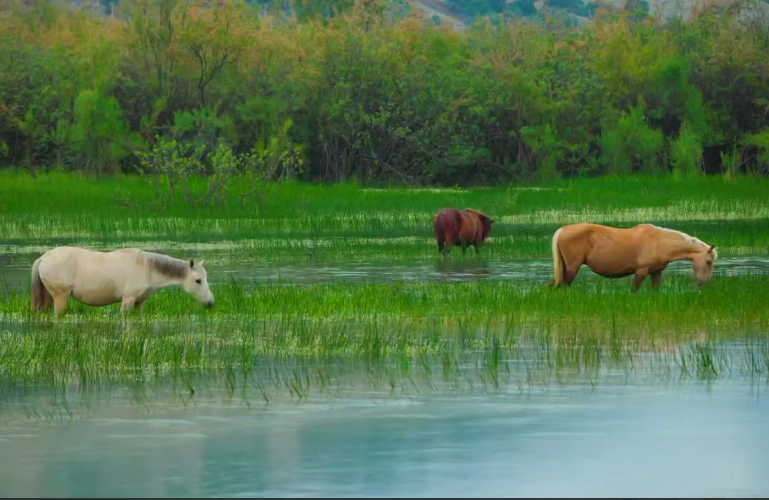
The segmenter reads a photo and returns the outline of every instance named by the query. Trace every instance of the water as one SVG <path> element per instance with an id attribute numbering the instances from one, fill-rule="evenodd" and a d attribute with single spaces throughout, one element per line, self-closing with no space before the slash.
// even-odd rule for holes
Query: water
<path id="1" fill-rule="evenodd" d="M 375 374 L 342 366 L 323 376 L 329 387 L 321 393 L 316 380 L 307 400 L 284 396 L 295 367 L 285 367 L 280 388 L 275 381 L 280 362 L 252 378 L 249 397 L 225 395 L 225 383 L 213 376 L 211 389 L 195 378 L 194 394 L 184 385 L 161 381 L 153 388 L 125 380 L 115 388 L 67 386 L 65 395 L 44 384 L 0 390 L 0 497 L 13 497 L 324 496 L 461 496 L 761 497 L 769 495 L 769 477 L 764 471 L 769 454 L 769 407 L 766 372 L 748 378 L 738 365 L 746 359 L 736 354 L 731 365 L 732 373 L 703 381 L 694 376 L 679 379 L 675 368 L 667 378 L 654 378 L 637 355 L 632 373 L 602 368 L 596 373 L 545 378 L 543 383 L 526 385 L 532 374 L 513 366 L 512 383 L 490 388 L 478 373 L 466 376 L 459 390 L 433 381 L 399 380 L 394 391 L 386 389 L 386 375 L 374 384 Z M 213 251 L 204 254 L 212 286 L 231 278 L 254 283 L 384 282 L 403 279 L 432 281 L 550 279 L 552 264 L 549 259 L 477 260 L 399 264 L 376 262 L 277 266 Z M 0 292 L 28 289 L 30 263 L 39 253 L 0 253 Z M 769 262 L 764 255 L 720 258 L 715 274 L 769 273 Z M 269 403 L 260 398 L 252 380 L 275 385 Z M 673 263 L 671 271 L 691 272 L 689 263 Z"/>
<path id="2" fill-rule="evenodd" d="M 206 259 L 206 266 L 212 286 L 233 279 L 243 283 L 261 284 L 265 283 L 284 284 L 310 284 L 340 282 L 356 283 L 367 282 L 388 282 L 398 280 L 433 281 L 500 280 L 533 279 L 545 282 L 552 278 L 552 260 L 548 258 L 532 259 L 514 259 L 502 261 L 469 258 L 464 261 L 457 257 L 444 262 L 437 258 L 432 262 L 396 263 L 378 261 L 374 262 L 342 262 L 331 264 L 305 264 L 277 265 L 260 261 L 257 257 L 245 258 L 241 256 L 233 257 L 229 252 L 208 251 L 201 256 Z M 0 253 L 0 290 L 19 291 L 28 289 L 29 285 L 31 264 L 41 253 Z M 764 255 L 720 257 L 713 276 L 758 273 L 769 274 L 769 259 Z M 691 263 L 681 261 L 672 263 L 666 273 L 676 272 L 691 273 Z M 578 279 L 589 279 L 597 276 L 584 265 Z M 175 248 L 170 254 L 184 253 L 183 249 Z M 164 252 L 162 248 L 153 250 Z"/>
<path id="3" fill-rule="evenodd" d="M 764 385 L 754 386 L 724 381 L 709 387 L 701 384 L 648 385 L 556 386 L 523 394 L 514 392 L 491 395 L 461 395 L 388 398 L 369 394 L 365 397 L 255 407 L 211 405 L 185 409 L 159 409 L 144 415 L 117 407 L 87 419 L 58 422 L 19 420 L 0 429 L 0 496 L 97 496 L 231 496 L 244 497 L 307 496 L 391 496 L 472 497 L 509 496 L 759 497 L 769 495 L 769 478 L 764 468 L 769 455 L 769 403 Z"/>

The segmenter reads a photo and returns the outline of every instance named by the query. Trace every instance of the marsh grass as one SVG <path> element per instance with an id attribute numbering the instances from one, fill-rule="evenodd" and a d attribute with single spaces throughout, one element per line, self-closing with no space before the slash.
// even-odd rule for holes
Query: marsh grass
<path id="1" fill-rule="evenodd" d="M 651 347 L 639 354 L 635 346 L 622 342 L 605 345 L 588 335 L 578 343 L 569 338 L 542 334 L 521 337 L 514 347 L 504 347 L 492 337 L 488 349 L 482 350 L 392 355 L 373 358 L 360 357 L 252 356 L 246 342 L 226 345 L 212 342 L 204 347 L 210 360 L 204 365 L 179 365 L 178 357 L 168 356 L 164 364 L 153 364 L 151 358 L 139 366 L 132 366 L 129 359 L 108 369 L 83 353 L 90 352 L 94 357 L 106 352 L 105 337 L 91 337 L 89 349 L 81 349 L 78 359 L 61 365 L 62 357 L 50 357 L 34 371 L 4 371 L 0 377 L 0 419 L 5 421 L 21 401 L 28 418 L 75 418 L 116 402 L 125 406 L 138 406 L 151 410 L 153 406 L 216 404 L 252 405 L 338 398 L 358 398 L 371 399 L 424 394 L 529 392 L 555 385 L 639 385 L 695 382 L 710 385 L 726 378 L 754 384 L 766 384 L 769 371 L 769 341 L 747 335 L 739 342 L 692 339 L 673 345 Z M 173 340 L 114 341 L 126 350 L 163 353 L 194 352 L 197 346 L 192 340 L 173 336 Z"/>
<path id="2" fill-rule="evenodd" d="M 201 399 L 201 391 L 270 401 L 281 395 L 302 399 L 326 391 L 381 386 L 390 391 L 427 390 L 464 387 L 493 390 L 579 380 L 594 385 L 612 369 L 615 376 L 641 380 L 684 378 L 711 381 L 730 376 L 767 377 L 769 365 L 765 295 L 769 277 L 761 274 L 728 275 L 717 271 L 708 287 L 700 290 L 691 284 L 688 266 L 671 266 L 658 293 L 645 287 L 631 295 L 628 280 L 587 279 L 582 273 L 571 289 L 552 290 L 533 279 L 493 280 L 439 283 L 405 279 L 386 283 L 335 283 L 298 286 L 270 283 L 256 286 L 243 279 L 230 281 L 211 276 L 218 304 L 208 312 L 177 289 L 162 290 L 146 303 L 144 312 L 121 316 L 118 306 L 90 308 L 72 301 L 64 318 L 29 314 L 29 292 L 0 292 L 0 396 L 27 394 L 36 387 L 48 387 L 58 396 L 76 390 L 119 387 L 140 401 L 153 391 L 175 391 L 183 401 Z M 0 243 L 5 254 L 36 254 L 58 244 L 75 244 L 104 249 L 129 246 L 194 253 L 216 266 L 220 260 L 281 263 L 362 262 L 439 262 L 430 227 L 433 214 L 443 206 L 476 207 L 500 220 L 479 258 L 468 252 L 467 263 L 520 258 L 550 258 L 550 235 L 560 224 L 585 220 L 623 225 L 648 222 L 685 231 L 718 246 L 720 255 L 765 254 L 769 245 L 765 179 L 597 179 L 557 182 L 539 186 L 462 189 L 372 189 L 349 184 L 320 186 L 286 183 L 262 210 L 252 207 L 221 212 L 178 205 L 161 214 L 118 208 L 114 196 L 152 197 L 149 180 L 130 177 L 95 181 L 57 173 L 32 178 L 0 171 Z M 466 261 L 455 251 L 448 266 Z"/>
<path id="3" fill-rule="evenodd" d="M 765 178 L 740 177 L 733 180 L 705 176 L 682 179 L 668 177 L 602 178 L 563 180 L 537 185 L 517 185 L 483 188 L 404 188 L 370 189 L 351 183 L 341 183 L 328 186 L 290 182 L 281 185 L 261 212 L 257 206 L 247 206 L 242 209 L 234 202 L 226 212 L 204 207 L 194 209 L 181 203 L 171 207 L 167 213 L 143 212 L 122 208 L 113 200 L 116 193 L 148 200 L 154 196 L 151 179 L 134 176 L 121 176 L 97 180 L 58 172 L 40 175 L 35 180 L 27 174 L 4 171 L 0 173 L 0 183 L 4 188 L 0 196 L 0 207 L 4 214 L 93 214 L 152 217 L 237 218 L 245 217 L 294 218 L 305 215 L 391 213 L 434 213 L 443 206 L 473 206 L 495 215 L 516 214 L 554 210 L 598 212 L 645 207 L 664 209 L 675 206 L 698 207 L 713 220 L 718 214 L 710 210 L 731 213 L 746 205 L 758 207 L 764 203 L 769 181 Z M 204 181 L 192 179 L 192 184 Z"/>
<path id="4" fill-rule="evenodd" d="M 43 228 L 44 224 L 25 223 L 22 217 L 4 226 L 7 236 L 3 241 L 5 253 L 42 252 L 56 245 L 75 244 L 103 249 L 134 246 L 162 249 L 193 248 L 228 252 L 234 254 L 252 254 L 265 261 L 303 262 L 313 258 L 324 260 L 377 260 L 382 261 L 433 260 L 437 254 L 436 243 L 429 227 L 414 227 L 408 230 L 391 230 L 368 234 L 361 229 L 340 234 L 320 231 L 303 234 L 300 230 L 271 233 L 257 229 L 228 232 L 225 223 L 203 228 L 196 224 L 167 226 L 163 228 L 143 229 L 127 227 L 120 221 L 105 225 L 100 233 L 76 229 L 68 230 L 65 224 Z M 763 220 L 733 222 L 729 224 L 709 222 L 681 224 L 665 224 L 666 227 L 681 230 L 718 245 L 720 254 L 731 255 L 765 253 L 769 247 L 769 233 Z M 559 225 L 499 224 L 481 251 L 484 256 L 499 257 L 544 257 L 549 255 L 552 235 Z M 34 232 L 50 235 L 39 239 L 30 233 Z M 461 252 L 457 249 L 451 253 L 461 256 Z"/>
<path id="5" fill-rule="evenodd" d="M 605 323 L 609 320 L 624 322 L 638 321 L 663 325 L 707 325 L 712 321 L 759 320 L 765 317 L 763 292 L 769 283 L 769 277 L 762 274 L 747 274 L 735 276 L 720 276 L 703 289 L 696 288 L 688 274 L 670 273 L 665 278 L 662 289 L 655 292 L 646 284 L 639 293 L 629 293 L 629 280 L 587 279 L 575 282 L 571 288 L 553 289 L 536 280 L 445 282 L 396 281 L 387 283 L 332 283 L 297 286 L 282 284 L 247 285 L 233 279 L 216 286 L 216 308 L 205 310 L 178 288 L 161 289 L 145 304 L 143 312 L 134 312 L 130 317 L 156 322 L 186 318 L 192 321 L 232 321 L 248 323 L 262 320 L 340 318 L 357 321 L 366 318 L 461 320 L 476 321 L 503 316 L 526 321 L 530 320 Z M 28 293 L 6 293 L 0 306 L 2 317 L 28 321 L 59 321 L 46 314 L 30 318 Z M 119 307 L 92 308 L 70 299 L 70 311 L 62 320 L 95 320 L 116 315 Z"/>
<path id="6" fill-rule="evenodd" d="M 683 372 L 720 374 L 724 368 L 713 360 L 716 342 L 762 340 L 768 326 L 761 292 L 768 283 L 764 275 L 723 276 L 701 291 L 693 287 L 686 276 L 674 276 L 660 293 L 646 289 L 631 295 L 624 283 L 595 281 L 556 291 L 536 282 L 467 282 L 448 284 L 401 282 L 385 284 L 245 287 L 235 281 L 217 290 L 217 307 L 207 311 L 177 290 L 160 291 L 146 305 L 144 311 L 122 316 L 117 307 L 89 308 L 73 301 L 71 311 L 61 318 L 29 314 L 26 294 L 6 295 L 0 313 L 2 375 L 6 380 L 29 381 L 44 379 L 56 384 L 76 374 L 82 384 L 139 372 L 156 376 L 190 370 L 251 369 L 263 360 L 305 359 L 310 360 L 339 359 L 377 361 L 400 358 L 404 366 L 420 360 L 436 362 L 451 372 L 453 360 L 469 356 L 482 366 L 490 384 L 513 362 L 525 361 L 528 367 L 562 373 L 597 369 L 608 363 L 617 366 L 631 366 L 640 353 L 673 353 L 692 339 L 706 347 L 675 357 Z M 767 369 L 767 355 L 754 352 L 742 361 L 757 373 Z"/>
<path id="7" fill-rule="evenodd" d="M 222 211 L 178 205 L 165 212 L 145 212 L 117 207 L 113 198 L 116 193 L 129 192 L 137 196 L 151 196 L 149 180 L 133 177 L 95 181 L 53 172 L 36 179 L 3 171 L 0 175 L 0 244 L 6 245 L 6 252 L 35 248 L 35 252 L 61 244 L 78 244 L 101 248 L 132 246 L 215 245 L 230 248 L 232 252 L 253 253 L 267 262 L 358 261 L 367 260 L 398 261 L 434 259 L 436 251 L 431 228 L 432 216 L 443 206 L 477 207 L 498 220 L 483 253 L 493 258 L 548 257 L 552 234 L 561 224 L 588 221 L 624 226 L 648 222 L 690 233 L 719 247 L 722 255 L 766 253 L 769 248 L 769 213 L 764 194 L 769 191 L 768 180 L 707 178 L 678 181 L 652 178 L 561 181 L 537 187 L 517 186 L 472 189 L 370 189 L 351 184 L 322 186 L 288 183 L 280 186 L 263 212 L 255 207 Z"/>

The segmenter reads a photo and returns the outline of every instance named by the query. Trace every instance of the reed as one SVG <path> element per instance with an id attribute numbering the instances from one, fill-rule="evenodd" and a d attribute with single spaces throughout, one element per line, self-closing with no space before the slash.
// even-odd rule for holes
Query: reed
<path id="1" fill-rule="evenodd" d="M 124 317 L 117 306 L 91 309 L 72 300 L 69 313 L 60 318 L 30 314 L 26 270 L 20 287 L 0 279 L 0 393 L 26 394 L 30 387 L 45 387 L 60 394 L 90 387 L 134 387 L 139 393 L 161 385 L 231 394 L 241 390 L 268 401 L 281 395 L 303 398 L 318 392 L 377 386 L 393 391 L 469 387 L 499 390 L 576 379 L 597 383 L 601 377 L 623 376 L 642 381 L 661 377 L 712 380 L 728 376 L 765 377 L 769 370 L 765 297 L 769 276 L 760 270 L 735 274 L 717 269 L 706 289 L 693 287 L 686 263 L 675 264 L 666 272 L 661 291 L 629 292 L 629 280 L 606 280 L 583 270 L 572 288 L 556 290 L 543 286 L 550 272 L 550 237 L 559 224 L 582 220 L 628 225 L 647 221 L 687 232 L 716 245 L 723 260 L 746 254 L 760 260 L 769 245 L 764 180 L 705 178 L 682 182 L 651 178 L 560 181 L 548 184 L 477 189 L 372 189 L 350 184 L 324 186 L 285 183 L 262 209 L 248 207 L 222 211 L 177 205 L 164 212 L 138 212 L 116 206 L 115 193 L 151 196 L 147 180 L 130 177 L 93 180 L 56 173 L 33 178 L 0 172 L 0 236 L 4 259 L 30 259 L 57 244 L 75 244 L 105 249 L 132 246 L 204 258 L 211 270 L 255 264 L 378 262 L 401 270 L 402 279 L 376 277 L 301 285 L 287 281 L 259 283 L 210 271 L 209 279 L 218 303 L 206 311 L 179 290 L 160 290 L 143 309 Z M 442 206 L 477 207 L 499 220 L 480 256 L 453 251 L 447 263 L 441 263 L 431 233 L 431 216 Z M 489 262 L 517 263 L 534 271 L 513 279 L 425 280 L 409 274 L 409 264 L 435 265 L 435 272 L 483 270 Z"/>

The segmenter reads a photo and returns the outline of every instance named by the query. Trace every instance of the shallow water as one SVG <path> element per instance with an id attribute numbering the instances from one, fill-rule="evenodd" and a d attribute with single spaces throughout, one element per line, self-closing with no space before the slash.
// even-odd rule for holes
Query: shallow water
<path id="1" fill-rule="evenodd" d="M 145 414 L 116 403 L 88 418 L 68 421 L 6 420 L 0 427 L 0 496 L 215 496 L 262 497 L 285 496 L 451 496 L 575 496 L 759 497 L 769 495 L 769 478 L 764 467 L 769 455 L 769 404 L 765 383 L 753 386 L 727 380 L 710 385 L 694 383 L 637 385 L 612 383 L 598 385 L 568 384 L 522 393 L 393 397 L 369 392 L 363 396 L 247 408 L 242 405 L 202 405 L 180 409 L 158 407 Z"/>
<path id="2" fill-rule="evenodd" d="M 437 257 L 434 262 L 398 263 L 378 262 L 339 262 L 331 264 L 285 264 L 277 265 L 261 261 L 257 258 L 234 257 L 227 251 L 210 251 L 202 253 L 209 276 L 209 282 L 213 285 L 235 279 L 240 282 L 287 284 L 310 284 L 340 282 L 386 282 L 398 280 L 438 281 L 500 280 L 533 279 L 547 281 L 552 277 L 552 259 L 528 259 L 522 258 L 500 261 L 469 257 L 464 260 L 458 256 L 443 262 Z M 26 290 L 29 286 L 31 263 L 41 254 L 37 253 L 0 253 L 0 292 Z M 731 257 L 720 257 L 713 275 L 769 274 L 769 258 L 765 255 L 742 255 Z M 691 264 L 687 262 L 673 262 L 667 272 L 691 273 Z M 590 279 L 598 277 L 584 265 L 578 279 Z M 165 251 L 161 248 L 152 250 Z"/>
<path id="3" fill-rule="evenodd" d="M 18 387 L 0 394 L 0 497 L 27 496 L 83 497 L 88 496 L 332 496 L 580 496 L 687 496 L 752 497 L 769 495 L 769 479 L 764 470 L 769 454 L 769 407 L 766 370 L 755 378 L 722 376 L 708 382 L 673 376 L 654 378 L 651 367 L 645 373 L 637 356 L 634 376 L 604 371 L 597 377 L 551 380 L 520 389 L 529 375 L 515 372 L 521 382 L 491 389 L 476 381 L 477 391 L 437 389 L 432 384 L 418 391 L 390 393 L 367 374 L 344 375 L 343 367 L 325 377 L 330 389 L 298 404 L 279 397 L 266 405 L 256 393 L 248 403 L 238 399 L 222 403 L 221 389 L 211 395 L 198 388 L 194 399 L 183 388 L 162 383 L 156 396 L 148 398 L 125 381 L 115 393 L 99 392 L 85 400 L 75 383 L 70 400 L 51 409 L 51 396 L 28 395 Z M 233 256 L 229 251 L 204 251 L 212 285 L 230 280 L 296 284 L 414 280 L 428 281 L 550 279 L 552 266 L 550 259 L 518 259 L 499 261 L 471 258 L 409 264 L 374 262 L 278 266 Z M 28 290 L 30 262 L 40 253 L 10 252 L 0 254 L 0 292 Z M 764 255 L 720 258 L 714 276 L 753 273 L 769 274 L 769 259 Z M 670 271 L 691 273 L 689 263 L 673 263 Z M 286 386 L 293 376 L 290 368 L 281 377 Z M 581 278 L 596 279 L 585 267 Z"/>

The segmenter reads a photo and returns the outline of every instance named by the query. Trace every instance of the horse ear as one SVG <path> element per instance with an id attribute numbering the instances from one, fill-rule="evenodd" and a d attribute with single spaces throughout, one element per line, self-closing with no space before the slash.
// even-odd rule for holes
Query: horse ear
<path id="1" fill-rule="evenodd" d="M 203 266 L 204 262 L 204 259 L 202 259 L 198 261 L 198 265 L 201 266 Z"/>
<path id="2" fill-rule="evenodd" d="M 496 222 L 496 220 L 494 219 L 490 219 L 490 224 L 492 224 Z"/>
<path id="3" fill-rule="evenodd" d="M 708 252 L 711 253 L 712 253 L 715 248 L 715 246 L 713 245 L 709 248 Z"/>
<path id="4" fill-rule="evenodd" d="M 189 263 L 191 269 L 194 268 L 194 259 L 191 259 Z"/>

